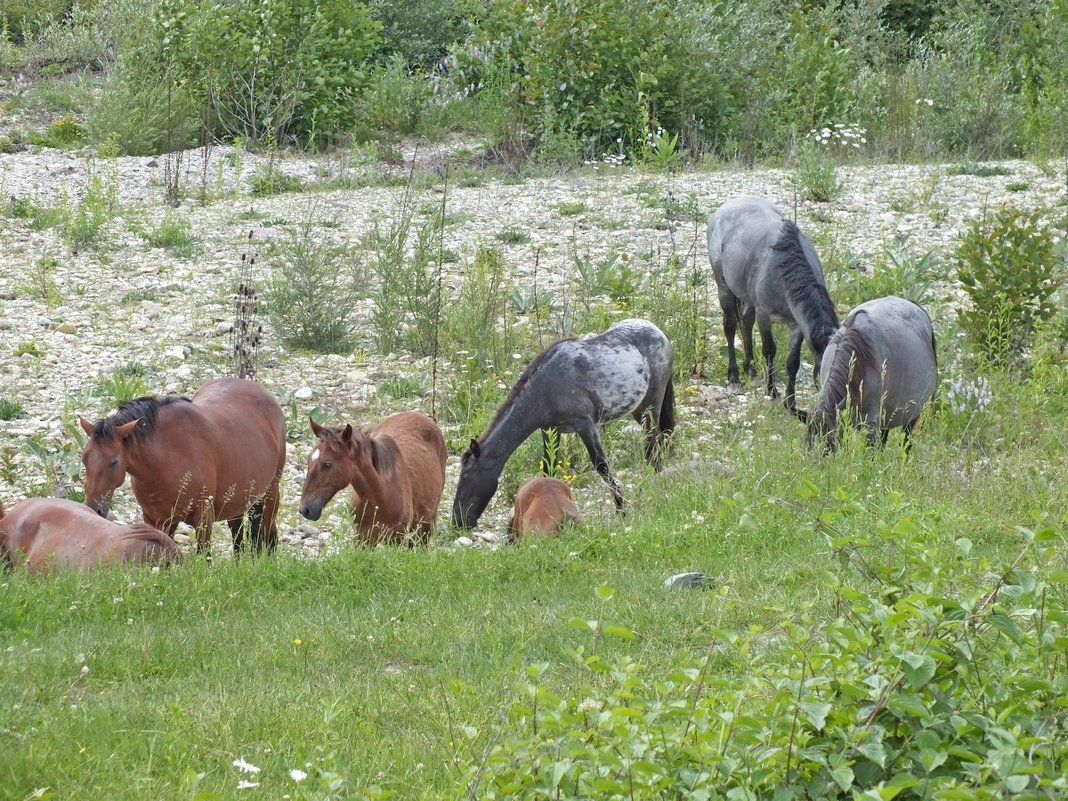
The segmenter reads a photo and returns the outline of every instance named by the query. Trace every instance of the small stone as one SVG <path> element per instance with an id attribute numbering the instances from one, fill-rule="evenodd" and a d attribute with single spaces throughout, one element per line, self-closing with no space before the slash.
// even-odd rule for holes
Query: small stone
<path id="1" fill-rule="evenodd" d="M 173 535 L 173 538 L 176 544 L 182 545 L 191 543 L 191 539 L 189 535 L 184 533 L 178 532 Z"/>
<path id="2" fill-rule="evenodd" d="M 57 325 L 54 330 L 60 333 L 71 335 L 77 334 L 78 329 L 76 324 L 68 320 Z"/>
<path id="3" fill-rule="evenodd" d="M 487 543 L 497 543 L 501 541 L 501 536 L 492 532 L 481 532 L 474 535 L 474 538 L 481 540 Z"/>
<path id="4" fill-rule="evenodd" d="M 454 540 L 454 545 L 458 547 L 471 547 L 475 544 L 472 538 L 465 536 L 461 536 Z"/>
<path id="5" fill-rule="evenodd" d="M 306 387 L 306 386 L 299 389 L 294 393 L 294 397 L 299 400 L 306 400 L 310 399 L 313 395 L 313 391 L 310 387 Z"/>
<path id="6" fill-rule="evenodd" d="M 699 572 L 683 572 L 685 573 L 676 574 L 665 580 L 664 586 L 669 589 L 691 588 L 698 589 L 703 589 L 712 586 L 713 582 L 712 577 Z"/>
<path id="7" fill-rule="evenodd" d="M 228 321 L 224 321 L 217 324 L 215 328 L 216 334 L 221 335 L 227 334 L 233 331 L 233 323 Z"/>
<path id="8" fill-rule="evenodd" d="M 150 319 L 154 319 L 160 316 L 163 312 L 163 307 L 152 301 L 146 300 L 141 302 L 142 308 L 146 316 Z"/>
<path id="9" fill-rule="evenodd" d="M 165 349 L 164 354 L 168 359 L 179 361 L 184 361 L 186 357 L 185 348 L 181 346 L 173 346 Z"/>

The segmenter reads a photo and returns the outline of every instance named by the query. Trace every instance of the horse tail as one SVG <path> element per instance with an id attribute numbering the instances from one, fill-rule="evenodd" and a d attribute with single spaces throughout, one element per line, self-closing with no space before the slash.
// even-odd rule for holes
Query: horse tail
<path id="1" fill-rule="evenodd" d="M 662 434 L 670 434 L 674 429 L 676 424 L 675 415 L 675 402 L 673 386 L 673 378 L 669 375 L 666 386 L 664 397 L 662 401 L 659 413 L 658 427 Z"/>

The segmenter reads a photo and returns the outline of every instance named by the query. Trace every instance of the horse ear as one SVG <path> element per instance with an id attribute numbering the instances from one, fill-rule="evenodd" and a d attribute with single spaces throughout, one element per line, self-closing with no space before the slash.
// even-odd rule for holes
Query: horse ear
<path id="1" fill-rule="evenodd" d="M 92 436 L 94 427 L 92 423 L 83 417 L 79 416 L 78 420 L 82 428 L 88 436 Z"/>
<path id="2" fill-rule="evenodd" d="M 317 423 L 313 417 L 309 416 L 309 420 L 311 429 L 316 437 L 320 437 L 324 427 Z"/>
<path id="3" fill-rule="evenodd" d="M 476 439 L 472 438 L 469 448 L 469 450 L 473 457 L 478 458 L 480 457 L 481 449 L 480 445 Z"/>
<path id="4" fill-rule="evenodd" d="M 346 425 L 342 432 L 341 437 L 343 442 L 348 443 L 352 441 L 353 430 L 351 424 L 346 424 Z"/>
<path id="5" fill-rule="evenodd" d="M 138 418 L 121 425 L 115 427 L 115 431 L 120 440 L 124 440 L 132 434 L 133 434 L 141 419 Z"/>

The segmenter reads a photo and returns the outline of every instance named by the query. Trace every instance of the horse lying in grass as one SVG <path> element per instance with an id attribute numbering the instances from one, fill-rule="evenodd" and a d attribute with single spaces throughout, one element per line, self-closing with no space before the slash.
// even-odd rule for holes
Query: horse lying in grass
<path id="1" fill-rule="evenodd" d="M 558 341 L 541 352 L 523 372 L 485 432 L 462 455 L 460 476 L 453 506 L 452 520 L 459 527 L 473 528 L 496 491 L 506 461 L 534 430 L 553 428 L 562 433 L 577 433 L 586 447 L 594 467 L 610 488 L 618 510 L 625 504 L 621 490 L 611 474 L 598 431 L 601 425 L 631 413 L 646 429 L 645 455 L 648 462 L 659 468 L 664 440 L 675 428 L 672 371 L 674 352 L 671 343 L 659 328 L 645 320 L 631 319 L 615 324 L 604 333 L 584 340 L 568 339 Z"/>
<path id="2" fill-rule="evenodd" d="M 774 360 L 777 351 L 772 329 L 773 322 L 785 322 L 791 326 L 784 405 L 803 421 L 804 415 L 796 409 L 795 395 L 796 377 L 799 370 L 802 341 L 807 341 L 814 357 L 814 372 L 817 379 L 827 342 L 839 325 L 835 307 L 826 289 L 821 262 L 809 239 L 771 203 L 760 198 L 738 197 L 725 202 L 710 218 L 707 230 L 708 254 L 717 286 L 728 350 L 728 385 L 740 388 L 735 348 L 735 333 L 741 321 L 745 371 L 752 379 L 757 374 L 753 365 L 753 323 L 759 329 L 766 372 L 766 395 L 778 397 L 775 381 Z"/>
<path id="3" fill-rule="evenodd" d="M 85 571 L 99 565 L 119 563 L 172 563 L 180 560 L 181 554 L 174 542 L 164 533 L 144 523 L 123 526 L 101 517 L 83 504 L 56 498 L 28 498 L 18 503 L 6 514 L 0 504 L 0 561 L 13 568 L 24 567 L 31 574 L 49 574 L 53 569 Z"/>
<path id="4" fill-rule="evenodd" d="M 140 505 L 145 522 L 171 535 L 180 521 L 195 527 L 198 552 L 208 549 L 213 522 L 224 519 L 231 529 L 235 554 L 242 549 L 246 512 L 250 537 L 255 550 L 272 549 L 277 545 L 276 519 L 279 502 L 279 481 L 285 462 L 285 419 L 280 405 L 270 393 L 252 381 L 224 377 L 204 384 L 192 397 L 144 397 L 121 404 L 115 414 L 94 423 L 80 417 L 80 424 L 89 437 L 81 457 L 86 469 L 85 488 L 86 505 L 106 517 L 114 490 L 122 485 L 128 472 L 131 477 L 131 488 Z"/>
<path id="5" fill-rule="evenodd" d="M 853 427 L 866 429 L 869 446 L 879 437 L 886 444 L 890 428 L 902 427 L 907 451 L 911 446 L 911 434 L 924 406 L 933 396 L 937 383 L 936 345 L 931 321 L 923 309 L 911 301 L 892 296 L 869 301 L 854 308 L 828 344 L 824 357 L 824 376 L 817 403 L 810 416 L 808 427 L 809 443 L 813 444 L 822 439 L 828 452 L 836 448 L 840 412 L 847 410 Z"/>
<path id="6" fill-rule="evenodd" d="M 568 485 L 559 479 L 547 477 L 536 477 L 528 480 L 521 486 L 515 497 L 513 515 L 508 525 L 508 535 L 510 540 L 517 540 L 526 535 L 534 533 L 555 534 L 567 524 L 581 521 L 582 516 L 574 502 Z"/>
<path id="7" fill-rule="evenodd" d="M 391 543 L 426 544 L 434 530 L 445 481 L 446 446 L 442 432 L 434 421 L 417 412 L 402 412 L 386 418 L 368 432 L 348 425 L 330 429 L 310 420 L 317 442 L 308 459 L 306 475 L 298 511 L 307 519 L 318 520 L 326 503 L 345 486 L 351 486 L 351 510 L 357 529 L 357 540 L 373 546 L 380 542 Z"/>

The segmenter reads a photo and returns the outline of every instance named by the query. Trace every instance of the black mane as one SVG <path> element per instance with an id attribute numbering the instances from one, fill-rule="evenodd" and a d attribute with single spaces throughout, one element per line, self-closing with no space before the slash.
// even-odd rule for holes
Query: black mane
<path id="1" fill-rule="evenodd" d="M 115 414 L 104 418 L 94 424 L 92 437 L 104 440 L 115 438 L 115 427 L 137 420 L 141 421 L 134 431 L 134 438 L 141 443 L 154 432 L 159 410 L 163 407 L 182 402 L 191 402 L 188 397 L 170 396 L 161 398 L 153 396 L 144 396 L 120 404 Z"/>
<path id="2" fill-rule="evenodd" d="M 825 392 L 821 394 L 832 407 L 836 407 L 848 394 L 856 403 L 860 402 L 862 377 L 869 370 L 878 370 L 879 366 L 875 353 L 867 337 L 857 328 L 852 325 L 853 317 L 846 320 L 844 328 L 832 338 L 837 347 L 832 364 L 824 366 L 825 374 L 823 381 Z M 821 403 L 819 408 L 824 408 L 826 404 Z"/>
<path id="3" fill-rule="evenodd" d="M 801 233 L 795 223 L 784 219 L 780 236 L 772 248 L 778 254 L 777 266 L 789 299 L 803 310 L 810 324 L 809 329 L 813 340 L 811 344 L 821 352 L 831 335 L 840 325 L 834 305 L 825 287 L 816 277 L 814 268 L 805 254 L 801 240 Z"/>

